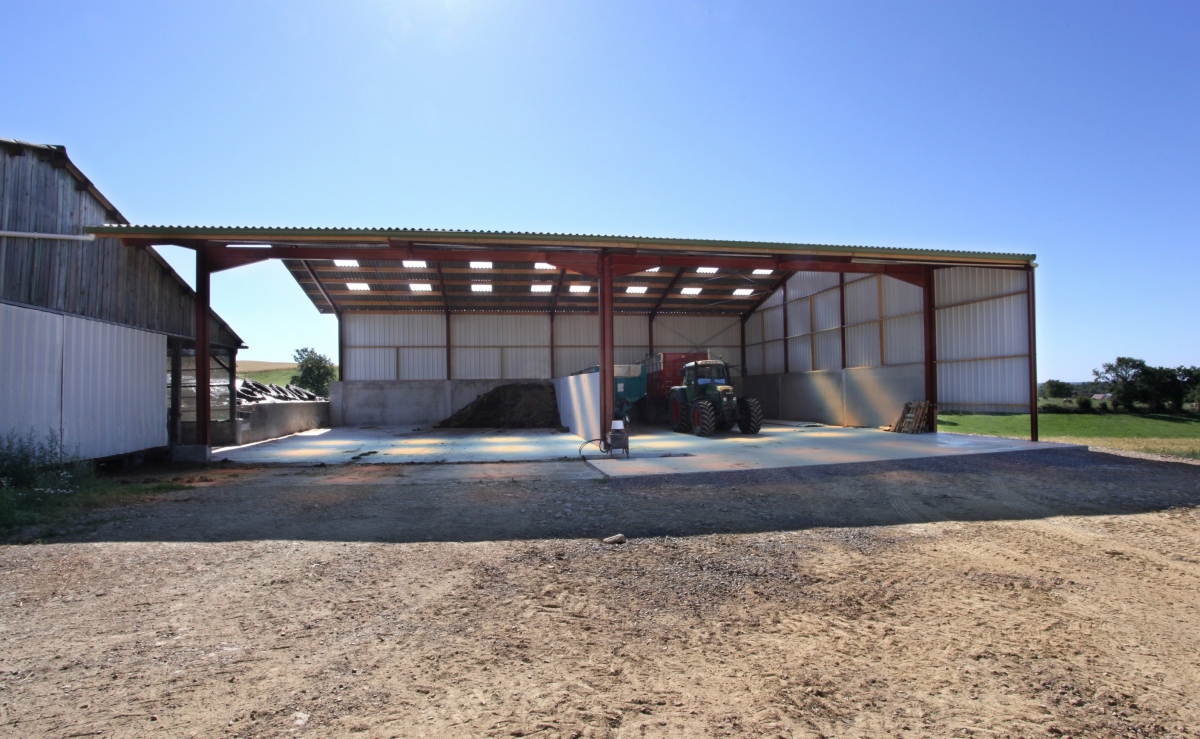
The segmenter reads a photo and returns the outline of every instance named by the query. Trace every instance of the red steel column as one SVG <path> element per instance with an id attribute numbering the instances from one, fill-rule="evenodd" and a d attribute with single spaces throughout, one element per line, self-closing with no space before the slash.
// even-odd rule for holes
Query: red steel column
<path id="1" fill-rule="evenodd" d="M 783 326 L 783 351 L 784 355 L 783 359 L 784 373 L 786 374 L 790 372 L 789 353 L 790 355 L 788 340 L 789 333 L 788 310 L 788 292 L 787 287 L 789 279 L 785 278 L 782 287 L 783 301 L 782 306 L 783 314 L 782 318 Z M 743 323 L 743 336 L 744 334 L 744 321 Z"/>
<path id="2" fill-rule="evenodd" d="M 338 326 L 338 381 L 344 381 L 345 367 L 345 329 L 342 312 L 337 310 L 336 315 Z"/>
<path id="3" fill-rule="evenodd" d="M 607 253 L 601 253 L 599 268 L 599 295 L 600 347 L 600 438 L 605 438 L 610 430 L 615 403 L 614 390 L 614 339 L 613 316 L 613 257 Z"/>
<path id="4" fill-rule="evenodd" d="M 928 266 L 925 270 L 925 283 L 923 293 L 923 304 L 925 399 L 935 404 L 931 419 L 933 426 L 931 430 L 936 431 L 937 427 L 936 423 L 938 395 L 938 384 L 936 358 L 936 308 L 934 286 L 934 269 Z"/>
<path id="5" fill-rule="evenodd" d="M 1034 287 L 1035 279 L 1034 269 L 1031 265 L 1026 271 L 1027 279 L 1028 345 L 1030 416 L 1030 439 L 1035 442 L 1039 440 L 1036 363 L 1036 332 L 1035 291 Z"/>
<path id="6" fill-rule="evenodd" d="M 211 418 L 210 355 L 210 325 L 209 321 L 210 299 L 210 271 L 209 246 L 201 244 L 196 251 L 195 350 L 196 406 L 196 446 L 211 446 L 210 422 Z"/>

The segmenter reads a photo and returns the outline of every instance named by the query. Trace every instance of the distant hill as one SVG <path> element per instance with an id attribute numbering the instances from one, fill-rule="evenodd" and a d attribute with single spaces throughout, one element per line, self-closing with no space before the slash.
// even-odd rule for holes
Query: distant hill
<path id="1" fill-rule="evenodd" d="M 250 360 L 239 360 L 237 363 L 238 374 L 246 374 L 278 370 L 294 370 L 298 365 L 294 362 L 277 362 Z"/>

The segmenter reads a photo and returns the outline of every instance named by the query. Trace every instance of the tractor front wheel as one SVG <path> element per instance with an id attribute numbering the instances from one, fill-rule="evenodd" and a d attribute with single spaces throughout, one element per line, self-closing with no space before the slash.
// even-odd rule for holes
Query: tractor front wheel
<path id="1" fill-rule="evenodd" d="M 681 400 L 678 394 L 671 394 L 669 401 L 669 410 L 672 427 L 675 432 L 687 433 L 691 431 L 690 415 L 687 408 Z"/>
<path id="2" fill-rule="evenodd" d="M 707 400 L 698 400 L 693 403 L 691 417 L 692 425 L 695 435 L 702 437 L 707 437 L 712 435 L 716 429 L 716 412 L 712 403 Z"/>
<path id="3" fill-rule="evenodd" d="M 739 400 L 739 416 L 738 423 L 740 431 L 745 434 L 756 434 L 760 431 L 763 421 L 763 411 L 761 405 L 757 399 L 753 398 L 743 398 Z"/>

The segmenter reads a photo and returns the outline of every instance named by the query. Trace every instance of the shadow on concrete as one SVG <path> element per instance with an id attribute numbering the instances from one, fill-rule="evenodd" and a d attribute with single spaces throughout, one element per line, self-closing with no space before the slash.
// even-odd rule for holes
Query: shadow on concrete
<path id="1" fill-rule="evenodd" d="M 62 531 L 50 541 L 151 541 L 216 542 L 270 540 L 385 542 L 467 541 L 599 537 L 619 532 L 631 537 L 690 536 L 720 533 L 751 533 L 830 527 L 889 526 L 946 521 L 996 521 L 1068 516 L 1129 515 L 1200 504 L 1200 466 L 1127 458 L 1072 448 L 878 462 L 606 480 L 578 461 L 507 467 L 514 477 L 518 471 L 527 479 L 505 479 L 505 468 L 490 479 L 461 480 L 447 471 L 440 480 L 423 477 L 412 468 L 387 465 L 262 469 L 228 483 L 177 492 L 135 507 L 105 511 Z"/>

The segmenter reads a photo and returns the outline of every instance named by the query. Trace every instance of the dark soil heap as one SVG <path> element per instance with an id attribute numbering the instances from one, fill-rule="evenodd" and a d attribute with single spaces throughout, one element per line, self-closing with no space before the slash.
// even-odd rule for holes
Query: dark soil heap
<path id="1" fill-rule="evenodd" d="M 557 429 L 561 427 L 554 386 L 547 383 L 516 383 L 497 387 L 479 396 L 469 404 L 438 424 L 442 428 L 548 428 Z"/>

